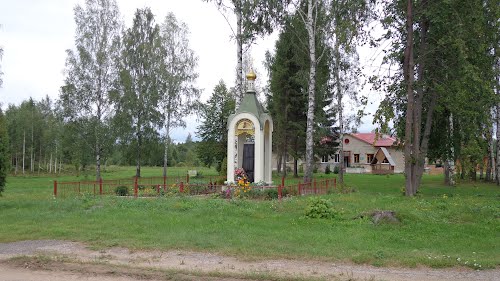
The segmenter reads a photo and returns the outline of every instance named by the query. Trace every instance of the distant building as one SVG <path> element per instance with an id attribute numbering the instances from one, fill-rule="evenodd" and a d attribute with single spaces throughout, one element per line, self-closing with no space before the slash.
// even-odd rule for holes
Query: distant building
<path id="1" fill-rule="evenodd" d="M 378 174 L 395 173 L 404 173 L 404 155 L 401 147 L 398 147 L 398 141 L 395 137 L 373 133 L 353 133 L 351 134 L 345 134 L 342 140 L 344 147 L 344 165 L 346 173 L 374 173 Z M 330 170 L 334 171 L 335 167 L 339 165 L 340 157 L 338 153 L 331 157 L 327 155 L 322 156 L 318 155 L 316 165 L 319 171 L 325 171 L 326 167 L 330 165 Z M 286 164 L 289 168 L 293 167 L 293 159 L 288 159 Z M 273 168 L 278 167 L 274 158 Z M 303 161 L 299 161 L 299 165 L 303 165 Z"/>

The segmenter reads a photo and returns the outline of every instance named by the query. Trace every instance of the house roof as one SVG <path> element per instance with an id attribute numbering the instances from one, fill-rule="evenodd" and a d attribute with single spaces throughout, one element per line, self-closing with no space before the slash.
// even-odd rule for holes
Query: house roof
<path id="1" fill-rule="evenodd" d="M 395 166 L 396 165 L 395 162 L 392 157 L 388 151 L 385 147 L 380 147 L 377 151 L 377 152 L 371 163 L 372 164 L 376 164 L 378 161 L 377 157 L 380 151 L 381 151 L 391 166 Z"/>
<path id="2" fill-rule="evenodd" d="M 390 137 L 392 136 L 378 134 L 374 133 L 355 133 L 351 134 L 348 134 L 358 139 L 376 147 L 389 147 L 394 145 L 397 140 L 395 137 Z"/>

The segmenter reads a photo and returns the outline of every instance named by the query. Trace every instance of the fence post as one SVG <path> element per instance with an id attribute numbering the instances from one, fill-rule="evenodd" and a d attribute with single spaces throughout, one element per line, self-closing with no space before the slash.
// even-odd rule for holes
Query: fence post
<path id="1" fill-rule="evenodd" d="M 138 195 L 138 180 L 136 175 L 134 182 L 134 197 L 136 197 L 137 199 Z"/>
<path id="2" fill-rule="evenodd" d="M 80 195 L 81 191 L 81 182 L 78 182 L 78 192 Z"/>
<path id="3" fill-rule="evenodd" d="M 54 197 L 57 197 L 57 181 L 54 181 Z"/>
<path id="4" fill-rule="evenodd" d="M 166 176 L 163 176 L 163 187 L 165 193 L 166 191 Z"/>
<path id="5" fill-rule="evenodd" d="M 299 181 L 298 186 L 298 195 L 302 195 L 301 189 L 302 185 Z"/>
<path id="6" fill-rule="evenodd" d="M 325 183 L 326 189 L 326 194 L 328 194 L 329 188 L 329 181 L 327 178 Z"/>
<path id="7" fill-rule="evenodd" d="M 314 194 L 317 194 L 317 186 L 316 179 L 313 180 L 314 190 Z"/>
<path id="8" fill-rule="evenodd" d="M 180 191 L 179 189 L 180 193 L 182 193 L 184 192 L 184 186 L 183 182 L 180 182 Z"/>
<path id="9" fill-rule="evenodd" d="M 186 183 L 189 184 L 189 178 L 190 180 L 189 174 L 188 172 L 186 175 Z"/>
<path id="10" fill-rule="evenodd" d="M 99 194 L 102 195 L 103 193 L 102 178 L 100 178 L 99 181 Z"/>
<path id="11" fill-rule="evenodd" d="M 337 178 L 334 178 L 334 189 L 336 189 L 337 185 Z"/>

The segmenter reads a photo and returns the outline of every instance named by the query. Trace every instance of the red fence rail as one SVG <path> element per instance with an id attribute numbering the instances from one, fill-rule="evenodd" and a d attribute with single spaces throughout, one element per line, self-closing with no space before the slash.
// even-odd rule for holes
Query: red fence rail
<path id="1" fill-rule="evenodd" d="M 60 182 L 54 181 L 54 197 L 62 198 L 72 196 L 85 194 L 96 195 L 125 195 L 137 197 L 158 196 L 171 192 L 192 195 L 220 194 L 230 199 L 235 191 L 242 188 L 236 185 L 226 185 L 220 184 L 222 177 L 212 177 L 200 179 L 190 179 L 187 175 L 185 183 L 181 177 L 146 177 L 109 180 L 70 182 Z M 276 196 L 280 200 L 285 196 L 291 195 L 295 196 L 299 195 L 326 194 L 336 188 L 336 178 L 320 180 L 321 181 L 314 180 L 308 183 L 298 183 L 286 185 L 283 177 L 280 185 L 260 186 L 251 186 L 252 196 Z"/>

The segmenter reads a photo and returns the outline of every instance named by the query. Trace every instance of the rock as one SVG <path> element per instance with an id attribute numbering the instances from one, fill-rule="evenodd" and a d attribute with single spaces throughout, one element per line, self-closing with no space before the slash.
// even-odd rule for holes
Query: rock
<path id="1" fill-rule="evenodd" d="M 396 213 L 393 211 L 381 210 L 383 211 L 374 211 L 370 214 L 373 222 L 374 224 L 387 223 L 400 223 L 399 219 L 396 217 Z"/>

